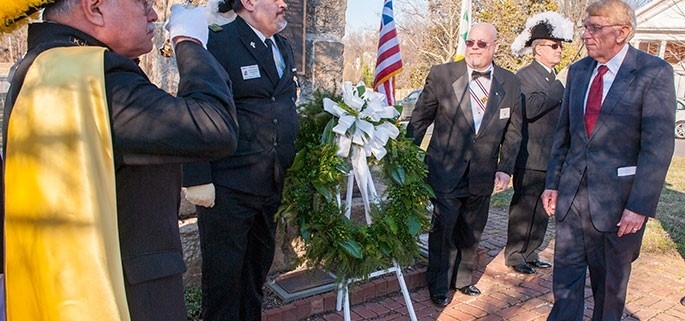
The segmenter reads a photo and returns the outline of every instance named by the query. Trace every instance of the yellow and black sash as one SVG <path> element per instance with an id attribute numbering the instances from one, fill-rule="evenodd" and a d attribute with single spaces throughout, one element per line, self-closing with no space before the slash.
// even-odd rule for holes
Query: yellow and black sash
<path id="1" fill-rule="evenodd" d="M 63 47 L 48 50 L 40 54 L 30 67 L 9 119 L 6 146 L 5 189 L 5 228 L 7 321 L 71 321 L 75 320 L 106 321 L 130 320 L 126 300 L 118 238 L 113 151 L 104 78 L 104 47 Z"/>

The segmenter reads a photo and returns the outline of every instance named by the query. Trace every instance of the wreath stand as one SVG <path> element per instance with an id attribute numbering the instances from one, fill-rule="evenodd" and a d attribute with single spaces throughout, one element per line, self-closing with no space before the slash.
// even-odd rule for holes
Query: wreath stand
<path id="1" fill-rule="evenodd" d="M 418 321 L 413 306 L 409 292 L 400 267 L 393 258 L 393 263 L 390 268 L 370 273 L 368 278 L 371 278 L 392 273 L 395 273 L 400 285 L 401 291 L 403 295 L 411 321 Z M 344 308 L 343 312 L 345 321 L 351 321 L 350 311 L 349 288 L 350 283 L 361 280 L 360 278 L 345 280 L 338 284 L 338 288 L 336 308 L 337 312 Z M 351 215 L 352 195 L 354 183 L 354 176 L 351 172 L 348 176 L 346 195 L 346 215 L 349 220 Z M 368 202 L 365 202 L 366 223 L 371 225 L 371 218 L 369 214 Z M 375 198 L 376 192 L 373 183 L 367 185 L 370 194 Z M 339 192 L 337 197 L 338 203 L 342 205 Z M 367 194 L 362 189 L 361 193 Z"/>

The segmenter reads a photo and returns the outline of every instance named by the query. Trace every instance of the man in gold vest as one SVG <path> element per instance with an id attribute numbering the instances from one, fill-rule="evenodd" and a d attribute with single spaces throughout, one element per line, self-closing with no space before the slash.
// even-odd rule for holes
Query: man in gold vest
<path id="1" fill-rule="evenodd" d="M 182 274 L 185 270 L 177 219 L 179 205 L 183 163 L 227 157 L 236 149 L 238 129 L 228 75 L 205 49 L 208 31 L 203 9 L 174 6 L 167 25 L 175 52 L 180 76 L 177 96 L 173 96 L 153 85 L 137 64 L 137 57 L 152 50 L 153 23 L 159 18 L 150 0 L 44 0 L 43 22 L 29 25 L 27 55 L 16 66 L 6 104 L 3 131 L 5 146 L 5 271 L 8 321 L 83 320 L 186 321 L 186 313 L 183 296 Z M 6 22 L 5 15 L 0 11 L 0 21 Z"/>

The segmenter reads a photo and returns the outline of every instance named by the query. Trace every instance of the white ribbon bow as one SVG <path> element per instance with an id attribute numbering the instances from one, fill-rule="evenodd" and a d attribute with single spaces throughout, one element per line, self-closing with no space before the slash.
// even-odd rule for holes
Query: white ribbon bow
<path id="1" fill-rule="evenodd" d="M 328 98 L 323 99 L 324 110 L 337 117 L 338 121 L 332 130 L 337 135 L 338 156 L 347 158 L 351 154 L 351 160 L 353 175 L 349 179 L 356 179 L 364 203 L 367 223 L 371 224 L 369 199 L 376 199 L 376 192 L 366 158 L 372 155 L 379 161 L 387 154 L 385 147 L 389 139 L 395 139 L 399 134 L 399 130 L 392 121 L 400 114 L 393 106 L 387 106 L 385 102 L 385 95 L 368 90 L 360 94 L 360 90 L 365 85 L 361 82 L 354 87 L 351 82 L 344 82 L 343 87 L 343 101 L 346 106 L 351 108 L 357 115 L 351 114 L 339 104 Z M 347 204 L 351 204 L 351 188 L 352 182 L 348 182 Z M 347 215 L 349 218 L 351 209 L 348 205 Z"/>

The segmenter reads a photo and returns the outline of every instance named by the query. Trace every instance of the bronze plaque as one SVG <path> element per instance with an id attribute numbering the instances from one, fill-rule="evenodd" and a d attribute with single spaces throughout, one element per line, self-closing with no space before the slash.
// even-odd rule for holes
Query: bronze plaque
<path id="1" fill-rule="evenodd" d="M 288 39 L 293 49 L 294 55 L 294 62 L 298 75 L 304 75 L 305 57 L 306 24 L 306 0 L 293 0 L 287 1 L 288 7 L 286 14 L 287 26 L 280 34 Z"/>
<path id="2" fill-rule="evenodd" d="M 320 269 L 313 269 L 311 270 L 302 270 L 284 274 L 276 278 L 274 281 L 276 283 L 288 293 L 291 294 L 296 292 L 303 291 L 335 282 L 335 278 Z"/>

